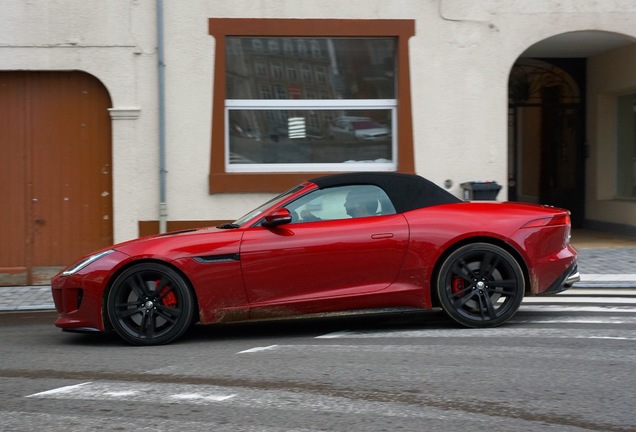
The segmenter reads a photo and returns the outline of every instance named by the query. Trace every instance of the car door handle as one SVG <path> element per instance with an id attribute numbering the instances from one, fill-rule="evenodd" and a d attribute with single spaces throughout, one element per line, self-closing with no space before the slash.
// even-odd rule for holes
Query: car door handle
<path id="1" fill-rule="evenodd" d="M 376 234 L 372 234 L 371 237 L 373 239 L 384 239 L 393 238 L 394 234 L 392 233 L 380 233 Z"/>

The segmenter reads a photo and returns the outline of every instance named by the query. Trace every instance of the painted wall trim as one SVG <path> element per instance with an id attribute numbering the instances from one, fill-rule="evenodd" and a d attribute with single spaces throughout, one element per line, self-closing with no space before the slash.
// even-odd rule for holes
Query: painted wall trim
<path id="1" fill-rule="evenodd" d="M 109 108 L 108 111 L 112 120 L 134 120 L 138 119 L 141 113 L 141 109 L 136 107 L 122 107 L 120 108 Z"/>

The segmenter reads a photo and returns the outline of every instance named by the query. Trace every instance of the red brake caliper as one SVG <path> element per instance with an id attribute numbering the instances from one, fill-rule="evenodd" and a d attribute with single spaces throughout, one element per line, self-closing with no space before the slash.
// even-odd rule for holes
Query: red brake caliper
<path id="1" fill-rule="evenodd" d="M 160 291 L 158 296 L 164 306 L 173 308 L 177 306 L 177 299 L 175 295 L 171 290 L 171 286 L 167 285 Z M 157 288 L 160 282 L 158 279 L 155 284 Z"/>
<path id="2" fill-rule="evenodd" d="M 451 288 L 453 293 L 458 293 L 464 289 L 463 279 L 462 278 L 458 276 L 454 276 L 452 280 L 452 286 Z"/>

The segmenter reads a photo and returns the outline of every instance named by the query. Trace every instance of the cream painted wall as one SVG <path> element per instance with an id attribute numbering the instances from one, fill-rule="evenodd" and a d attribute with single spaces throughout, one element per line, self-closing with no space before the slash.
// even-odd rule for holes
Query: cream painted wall
<path id="1" fill-rule="evenodd" d="M 441 185 L 447 178 L 453 181 L 451 192 L 461 196 L 460 182 L 478 179 L 496 180 L 504 186 L 498 199 L 507 198 L 507 82 L 511 66 L 526 48 L 544 39 L 564 32 L 586 30 L 612 31 L 636 36 L 636 0 L 605 2 L 590 0 L 482 0 L 473 3 L 462 0 L 352 0 L 345 2 L 333 0 L 188 0 L 164 0 L 165 8 L 168 216 L 169 220 L 224 219 L 238 217 L 269 196 L 265 194 L 208 194 L 212 88 L 215 39 L 208 35 L 207 20 L 212 17 L 407 19 L 416 19 L 416 34 L 410 41 L 410 48 L 416 171 Z M 115 241 L 136 237 L 138 220 L 157 220 L 159 193 L 156 41 L 156 12 L 153 0 L 84 0 L 76 3 L 63 0 L 0 0 L 0 69 L 57 70 L 79 69 L 94 74 L 109 90 L 115 110 L 138 109 L 138 118 L 113 119 Z M 588 213 L 599 218 L 612 218 L 611 211 L 599 213 L 588 205 Z"/>
<path id="2" fill-rule="evenodd" d="M 607 222 L 625 225 L 636 225 L 636 200 L 615 200 L 616 180 L 616 96 L 636 92 L 636 46 L 629 46 L 588 59 L 588 116 L 591 120 L 588 124 L 588 136 L 591 152 L 587 164 L 588 181 L 586 199 L 586 219 Z"/>

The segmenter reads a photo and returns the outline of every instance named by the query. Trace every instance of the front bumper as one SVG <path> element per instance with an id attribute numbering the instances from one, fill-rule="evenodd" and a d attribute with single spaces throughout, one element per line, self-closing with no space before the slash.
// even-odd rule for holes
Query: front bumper
<path id="1" fill-rule="evenodd" d="M 68 331 L 106 331 L 103 309 L 104 292 L 107 282 L 115 270 L 128 256 L 116 251 L 96 261 L 74 274 L 65 276 L 61 273 L 54 277 L 51 284 L 52 296 L 59 316 L 55 323 L 56 326 Z"/>
<path id="2" fill-rule="evenodd" d="M 55 323 L 56 326 L 65 330 L 84 331 L 104 331 L 104 326 L 102 318 L 101 304 L 101 300 L 97 294 L 83 288 L 67 287 L 63 287 L 52 285 L 52 292 L 53 298 L 59 316 Z"/>

